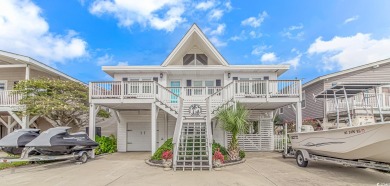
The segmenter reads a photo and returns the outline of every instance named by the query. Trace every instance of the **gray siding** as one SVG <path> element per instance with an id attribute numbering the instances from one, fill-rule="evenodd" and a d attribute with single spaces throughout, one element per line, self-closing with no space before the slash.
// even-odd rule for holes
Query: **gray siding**
<path id="1" fill-rule="evenodd" d="M 324 84 L 323 80 L 313 84 L 302 89 L 305 93 L 306 107 L 302 108 L 302 115 L 303 119 L 310 118 L 315 118 L 322 119 L 324 116 L 324 102 L 321 100 L 314 101 L 313 94 L 317 94 L 322 91 L 324 90 Z M 280 117 L 286 122 L 295 122 L 295 117 L 296 119 L 295 112 L 292 106 L 286 106 L 282 108 L 284 109 L 283 114 L 279 114 Z"/>
<path id="2" fill-rule="evenodd" d="M 375 68 L 368 68 L 357 71 L 352 72 L 334 77 L 330 78 L 326 81 L 325 82 L 325 88 L 330 88 L 332 85 L 332 83 L 341 82 L 390 82 L 390 64 L 386 64 L 374 69 Z"/>

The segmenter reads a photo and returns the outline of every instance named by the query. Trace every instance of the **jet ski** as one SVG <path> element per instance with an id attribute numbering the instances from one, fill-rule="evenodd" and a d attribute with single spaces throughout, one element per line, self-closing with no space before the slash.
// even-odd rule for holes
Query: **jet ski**
<path id="1" fill-rule="evenodd" d="M 40 129 L 19 129 L 9 134 L 0 140 L 0 149 L 1 149 L 5 152 L 10 153 L 8 154 L 18 155 L 22 154 L 23 149 L 27 143 L 31 142 L 33 140 L 39 136 Z"/>
<path id="2" fill-rule="evenodd" d="M 69 133 L 70 127 L 57 127 L 55 128 L 51 128 L 46 131 L 42 132 L 39 136 L 27 144 L 26 143 L 26 147 L 34 147 L 34 150 L 44 155 L 63 155 L 70 154 L 75 152 L 91 150 L 98 147 L 98 143 L 90 139 L 86 133 L 84 132 L 73 133 Z"/>

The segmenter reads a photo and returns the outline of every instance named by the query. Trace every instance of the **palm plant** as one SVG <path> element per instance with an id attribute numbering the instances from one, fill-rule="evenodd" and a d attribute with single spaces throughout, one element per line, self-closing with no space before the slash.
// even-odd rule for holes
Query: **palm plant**
<path id="1" fill-rule="evenodd" d="M 228 153 L 231 160 L 238 160 L 239 158 L 239 154 L 240 150 L 238 144 L 238 140 L 237 138 L 239 134 L 242 134 L 248 131 L 249 125 L 247 119 L 248 114 L 248 110 L 241 104 L 237 103 L 235 108 L 231 107 L 225 108 L 219 111 L 217 115 L 218 120 L 222 123 L 221 126 L 222 129 L 232 134 L 232 138 L 229 144 L 228 149 Z"/>

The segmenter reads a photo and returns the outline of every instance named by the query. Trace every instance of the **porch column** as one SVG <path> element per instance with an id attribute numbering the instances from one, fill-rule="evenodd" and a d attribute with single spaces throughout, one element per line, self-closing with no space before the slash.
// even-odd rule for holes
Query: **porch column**
<path id="1" fill-rule="evenodd" d="M 26 67 L 25 80 L 29 80 L 30 78 L 30 65 L 27 65 Z"/>
<path id="2" fill-rule="evenodd" d="M 29 120 L 28 122 L 29 119 L 28 118 L 30 117 L 26 116 L 22 116 L 22 120 L 21 127 L 23 129 L 29 128 L 29 124 L 28 126 Z"/>
<path id="3" fill-rule="evenodd" d="M 296 105 L 297 105 L 296 108 L 296 130 L 297 132 L 301 132 L 302 122 L 302 113 L 301 102 L 297 102 Z"/>
<path id="4" fill-rule="evenodd" d="M 156 150 L 156 127 L 157 129 L 156 122 L 157 124 L 156 119 L 156 104 L 154 103 L 152 103 L 151 108 L 151 139 L 152 137 L 151 141 L 152 145 L 151 143 L 151 150 L 152 156 Z"/>
<path id="5" fill-rule="evenodd" d="M 96 116 L 95 111 L 96 107 L 95 104 L 90 104 L 89 117 L 89 138 L 93 140 L 95 140 L 95 122 Z M 93 149 L 93 152 L 91 156 L 91 158 L 95 158 L 95 152 Z"/>

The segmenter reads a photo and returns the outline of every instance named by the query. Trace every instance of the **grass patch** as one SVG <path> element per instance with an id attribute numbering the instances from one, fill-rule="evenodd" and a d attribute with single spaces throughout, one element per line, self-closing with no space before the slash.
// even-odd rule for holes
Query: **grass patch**
<path id="1" fill-rule="evenodd" d="M 29 162 L 12 162 L 10 163 L 0 163 L 0 170 L 7 169 L 7 168 L 16 167 L 28 165 L 31 163 Z"/>

